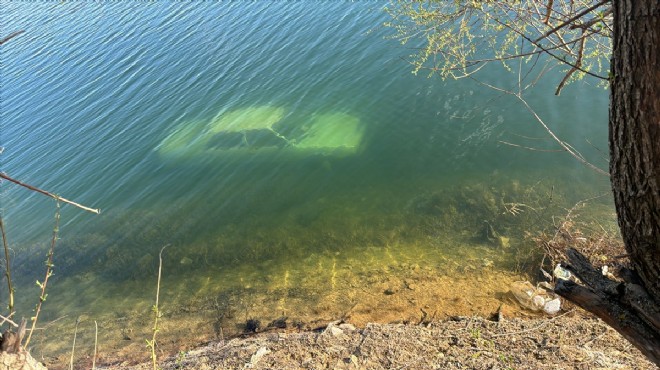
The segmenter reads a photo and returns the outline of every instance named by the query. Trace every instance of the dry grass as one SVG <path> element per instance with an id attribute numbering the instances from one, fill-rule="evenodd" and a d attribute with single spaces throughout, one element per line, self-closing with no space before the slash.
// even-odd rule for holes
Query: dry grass
<path id="1" fill-rule="evenodd" d="M 610 271 L 623 267 L 630 267 L 624 245 L 618 230 L 611 225 L 607 227 L 603 226 L 598 219 L 584 217 L 579 213 L 586 205 L 586 200 L 576 204 L 573 208 L 569 209 L 566 215 L 560 219 L 556 219 L 553 228 L 550 232 L 544 232 L 532 238 L 544 252 L 543 267 L 551 270 L 557 264 L 566 260 L 566 249 L 574 248 L 587 257 L 595 268 L 601 268 L 606 265 Z"/>

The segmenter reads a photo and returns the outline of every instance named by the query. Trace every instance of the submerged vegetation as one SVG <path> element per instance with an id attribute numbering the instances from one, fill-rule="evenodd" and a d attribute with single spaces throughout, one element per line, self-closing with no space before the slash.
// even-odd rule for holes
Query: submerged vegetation
<path id="1" fill-rule="evenodd" d="M 65 251 L 58 264 L 71 276 L 87 274 L 94 270 L 94 275 L 110 282 L 149 278 L 156 273 L 158 246 L 170 243 L 177 247 L 170 250 L 166 258 L 173 266 L 169 273 L 185 273 L 197 269 L 223 269 L 242 264 L 253 264 L 301 259 L 316 253 L 347 253 L 366 248 L 384 248 L 398 244 L 419 244 L 430 249 L 442 247 L 443 253 L 450 255 L 462 249 L 469 250 L 471 245 L 502 249 L 503 254 L 520 255 L 529 236 L 544 230 L 553 217 L 562 215 L 575 200 L 543 181 L 525 182 L 500 176 L 498 180 L 482 183 L 470 181 L 447 188 L 410 193 L 392 193 L 386 188 L 377 190 L 368 198 L 361 194 L 321 198 L 282 210 L 277 208 L 257 216 L 235 208 L 233 222 L 218 222 L 212 236 L 199 234 L 194 224 L 180 223 L 179 229 L 168 228 L 169 218 L 165 214 L 154 212 L 134 212 L 120 216 L 106 215 L 107 222 L 102 229 L 67 237 L 60 242 Z M 23 256 L 21 266 L 28 266 L 40 258 Z M 31 278 L 30 269 L 22 269 L 19 274 Z"/>
<path id="2" fill-rule="evenodd" d="M 116 330 L 126 337 L 150 336 L 145 330 L 150 319 L 141 288 L 147 280 L 150 284 L 157 273 L 159 250 L 135 246 L 173 243 L 163 260 L 166 267 L 158 317 L 164 317 L 156 330 L 161 338 L 176 334 L 176 322 L 210 322 L 215 324 L 198 334 L 218 338 L 243 333 L 248 322 L 261 322 L 262 329 L 275 322 L 293 327 L 312 328 L 319 322 L 349 315 L 353 321 L 390 321 L 398 317 L 413 322 L 418 320 L 420 302 L 437 307 L 425 309 L 427 318 L 467 309 L 485 316 L 496 309 L 498 300 L 507 301 L 508 284 L 536 272 L 543 254 L 536 246 L 536 237 L 541 233 L 552 233 L 552 219 L 564 216 L 575 201 L 572 196 L 555 188 L 556 181 L 525 181 L 494 173 L 478 182 L 473 179 L 453 187 L 391 193 L 392 188 L 374 189 L 371 197 L 344 194 L 302 203 L 286 210 L 276 209 L 280 217 L 272 217 L 273 213 L 235 217 L 240 221 L 219 225 L 212 239 L 203 234 L 191 239 L 187 233 L 197 233 L 193 225 L 181 225 L 186 231 L 167 228 L 162 214 L 148 213 L 109 217 L 107 221 L 116 223 L 116 235 L 94 230 L 61 240 L 61 248 L 67 250 L 58 266 L 65 266 L 68 276 L 53 287 L 52 295 L 71 304 L 58 307 L 58 315 L 76 312 L 77 307 L 99 307 L 98 311 L 87 313 L 101 322 L 101 353 Z M 418 302 L 410 307 L 399 306 L 390 298 L 408 297 Z M 455 290 L 473 289 L 474 298 L 454 299 Z M 47 341 L 48 351 L 66 351 Z M 32 273 L 19 267 L 19 274 L 29 278 Z M 113 297 L 120 292 L 124 300 L 118 305 Z M 115 314 L 104 312 L 107 305 L 115 306 Z M 57 335 L 63 327 L 46 334 L 47 338 Z M 39 260 L 24 259 L 24 267 Z M 105 293 L 97 292 L 98 285 L 106 286 Z M 91 340 L 89 330 L 81 336 Z M 421 292 L 434 292 L 428 298 Z M 194 244 L 181 244 L 192 239 Z"/>

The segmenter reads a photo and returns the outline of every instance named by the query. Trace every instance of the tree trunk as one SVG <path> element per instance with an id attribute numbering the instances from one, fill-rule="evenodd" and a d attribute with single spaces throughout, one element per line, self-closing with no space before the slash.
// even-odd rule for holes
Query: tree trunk
<path id="1" fill-rule="evenodd" d="M 649 293 L 660 302 L 660 0 L 614 0 L 614 31 L 609 129 L 610 165 L 611 181 L 619 224 L 625 245 L 633 265 Z"/>
<path id="2" fill-rule="evenodd" d="M 602 319 L 629 340 L 651 360 L 660 366 L 660 0 L 612 0 L 614 18 L 613 49 L 611 68 L 611 91 L 609 125 L 610 175 L 620 230 L 628 253 L 636 274 L 628 274 L 629 278 L 622 282 L 609 280 L 590 265 L 587 259 L 576 251 L 569 250 L 567 267 L 577 275 L 584 286 L 568 281 L 559 280 L 555 287 L 556 292 Z"/>

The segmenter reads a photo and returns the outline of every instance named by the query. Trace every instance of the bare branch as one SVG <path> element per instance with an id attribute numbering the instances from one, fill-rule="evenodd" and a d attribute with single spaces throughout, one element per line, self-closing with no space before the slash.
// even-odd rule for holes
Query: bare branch
<path id="1" fill-rule="evenodd" d="M 570 154 L 578 160 L 595 171 L 605 176 L 609 176 L 608 172 L 592 164 L 585 159 L 581 154 L 577 152 L 573 149 L 565 142 L 558 138 L 554 133 L 528 104 L 527 101 L 520 96 L 516 96 L 525 106 L 528 110 L 536 119 L 546 130 L 557 143 L 562 147 Z"/>
<path id="2" fill-rule="evenodd" d="M 575 68 L 581 72 L 600 79 L 605 80 L 609 80 L 609 78 L 598 75 L 584 69 L 550 52 L 551 49 L 546 48 L 533 40 L 532 40 L 526 35 L 517 29 L 511 28 L 507 25 L 496 19 L 495 18 L 495 22 L 496 22 L 516 33 L 521 37 L 528 41 L 545 52 L 549 55 L 561 62 Z M 590 34 L 585 34 L 582 38 L 592 35 L 594 33 L 588 33 Z"/>
<path id="3" fill-rule="evenodd" d="M 609 7 L 602 15 L 602 17 L 596 17 L 582 24 L 575 24 L 570 26 L 569 29 L 587 29 L 594 25 L 595 24 L 600 22 L 604 20 L 602 19 L 608 16 L 613 14 L 613 9 Z"/>
<path id="4" fill-rule="evenodd" d="M 11 34 L 4 38 L 0 39 L 0 45 L 1 45 L 7 42 L 13 38 L 25 32 L 24 30 L 20 30 L 12 33 Z"/>
<path id="5" fill-rule="evenodd" d="M 10 317 L 7 317 L 0 315 L 0 319 L 2 319 L 2 322 L 1 320 L 0 325 L 4 324 L 6 322 L 10 324 L 15 327 L 16 327 L 20 326 L 13 321 L 9 318 L 13 315 L 14 312 L 13 312 L 8 316 Z"/>
<path id="6" fill-rule="evenodd" d="M 29 344 L 36 327 L 37 322 L 40 314 L 42 305 L 47 297 L 46 290 L 49 279 L 53 274 L 52 269 L 54 265 L 53 262 L 54 251 L 58 238 L 60 218 L 60 204 L 57 200 L 57 207 L 55 215 L 55 224 L 52 235 L 50 247 L 47 257 L 46 266 L 46 271 L 44 279 L 41 283 L 37 281 L 37 284 L 41 290 L 39 300 L 35 309 L 35 315 L 32 319 L 32 323 L 30 331 L 23 348 L 27 348 Z"/>
<path id="7" fill-rule="evenodd" d="M 603 0 L 597 3 L 590 7 L 578 13 L 572 17 L 557 26 L 553 28 L 537 39 L 532 42 L 535 44 L 560 30 L 560 29 L 565 27 L 592 11 L 603 5 L 604 5 L 612 0 Z"/>
<path id="8" fill-rule="evenodd" d="M 527 150 L 543 152 L 565 152 L 565 150 L 561 150 L 557 149 L 554 150 L 550 149 L 542 149 L 524 146 L 500 140 L 500 141 L 497 142 L 507 145 L 522 148 Z"/>
<path id="9" fill-rule="evenodd" d="M 536 112 L 521 95 L 505 89 L 471 78 L 475 81 L 480 84 L 509 95 L 512 95 L 522 102 L 526 108 L 542 126 L 552 138 L 556 142 L 568 153 L 586 166 L 603 175 L 609 176 L 608 172 L 596 166 L 589 162 L 577 151 L 567 143 L 560 139 L 556 135 L 547 125 Z"/>
<path id="10" fill-rule="evenodd" d="M 543 23 L 548 24 L 552 10 L 553 2 L 553 0 L 548 0 L 547 6 L 546 9 L 546 15 L 543 21 Z"/>
<path id="11" fill-rule="evenodd" d="M 37 188 L 28 184 L 24 183 L 9 176 L 4 172 L 0 172 L 0 178 L 2 178 L 33 191 L 37 192 L 52 198 L 56 200 L 61 201 L 65 203 L 70 204 L 79 208 L 93 213 L 100 214 L 100 209 L 95 209 L 88 207 L 82 205 L 59 196 L 51 193 L 47 191 Z"/>
<path id="12" fill-rule="evenodd" d="M 5 256 L 6 269 L 5 274 L 7 281 L 8 286 L 9 302 L 8 306 L 10 314 L 8 315 L 11 316 L 14 312 L 14 290 L 12 285 L 12 281 L 10 263 L 9 249 L 8 245 L 5 231 L 4 224 L 2 217 L 0 215 L 0 231 L 2 238 L 3 245 Z"/>
<path id="13" fill-rule="evenodd" d="M 571 75 L 581 67 L 584 49 L 585 39 L 583 36 L 581 40 L 577 59 L 575 63 L 575 67 L 571 68 L 566 74 L 558 86 L 555 92 L 555 95 L 559 95 L 562 89 L 566 83 L 569 79 Z"/>

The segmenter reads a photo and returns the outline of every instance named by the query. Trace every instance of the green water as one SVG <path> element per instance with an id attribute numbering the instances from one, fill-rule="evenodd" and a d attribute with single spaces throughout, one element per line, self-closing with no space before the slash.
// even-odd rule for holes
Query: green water
<path id="1" fill-rule="evenodd" d="M 155 300 L 159 253 L 164 246 L 161 300 L 165 314 L 163 336 L 192 343 L 240 333 L 248 317 L 266 323 L 284 315 L 304 328 L 350 315 L 355 322 L 409 320 L 428 305 L 442 314 L 487 314 L 505 301 L 509 282 L 535 274 L 541 255 L 532 237 L 550 229 L 580 200 L 599 196 L 579 213 L 609 229 L 615 227 L 607 178 L 587 169 L 564 152 L 528 150 L 503 143 L 556 151 L 557 146 L 518 101 L 469 81 L 443 81 L 410 74 L 411 66 L 400 59 L 410 53 L 388 38 L 380 3 L 256 3 L 222 5 L 162 3 L 131 7 L 120 3 L 94 7 L 83 4 L 12 4 L 1 18 L 11 29 L 23 18 L 32 31 L 3 49 L 3 172 L 103 211 L 96 216 L 65 205 L 62 210 L 52 276 L 41 322 L 50 328 L 38 348 L 60 357 L 69 347 L 53 338 L 70 336 L 76 317 L 83 317 L 82 336 L 89 345 L 93 320 L 100 322 L 104 354 L 117 357 L 143 352 L 142 340 L 149 335 L 151 306 Z M 19 311 L 28 317 L 39 295 L 34 280 L 43 280 L 44 262 L 53 229 L 55 201 L 2 182 L 2 204 L 14 257 L 13 268 Z M 599 166 L 605 167 L 607 92 L 583 82 L 568 86 L 559 98 L 551 94 L 561 77 L 549 72 L 525 98 L 554 131 Z M 484 81 L 510 87 L 513 76 L 503 68 L 484 69 Z"/>

